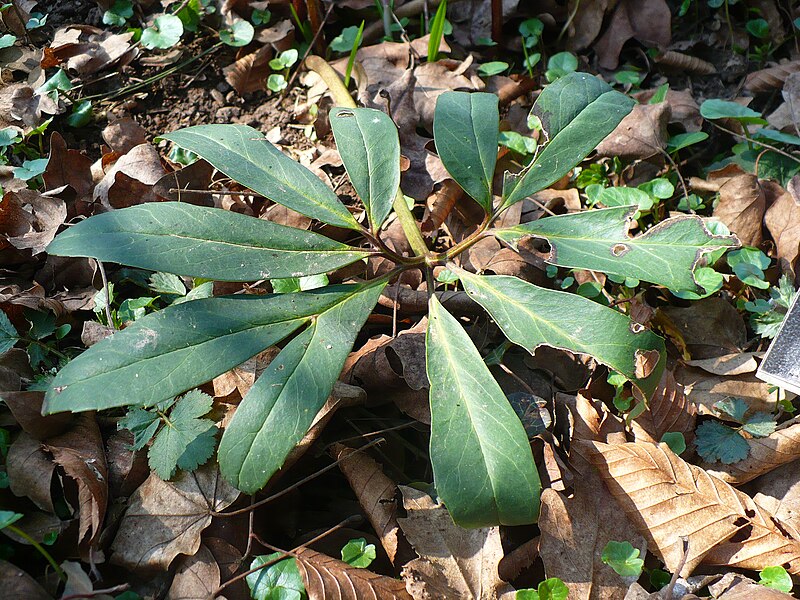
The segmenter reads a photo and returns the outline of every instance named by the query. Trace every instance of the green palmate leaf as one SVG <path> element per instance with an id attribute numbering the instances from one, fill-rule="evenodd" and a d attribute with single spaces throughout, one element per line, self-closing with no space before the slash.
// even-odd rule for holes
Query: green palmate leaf
<path id="1" fill-rule="evenodd" d="M 175 396 L 233 368 L 292 333 L 315 316 L 344 301 L 362 288 L 353 285 L 328 287 L 321 290 L 284 295 L 216 297 L 178 304 L 141 318 L 125 329 L 98 343 L 69 363 L 58 373 L 45 397 L 44 412 L 96 410 L 133 404 L 152 405 Z"/>
<path id="2" fill-rule="evenodd" d="M 374 544 L 367 544 L 365 538 L 350 539 L 347 544 L 342 548 L 341 553 L 342 561 L 352 566 L 359 568 L 366 568 L 376 559 L 376 549 Z"/>
<path id="3" fill-rule="evenodd" d="M 622 277 L 629 277 L 665 286 L 672 290 L 699 291 L 694 271 L 703 255 L 717 249 L 738 247 L 739 243 L 735 236 L 714 235 L 709 232 L 700 217 L 688 215 L 668 219 L 635 237 L 629 237 L 627 232 L 630 220 L 639 208 L 635 206 L 611 208 L 545 218 L 492 233 L 515 248 L 523 238 L 530 236 L 547 240 L 551 247 L 550 256 L 545 260 L 559 266 L 595 270 Z"/>
<path id="4" fill-rule="evenodd" d="M 632 109 L 635 102 L 623 94 L 614 90 L 606 83 L 586 73 L 569 73 L 545 88 L 537 100 L 531 113 L 540 119 L 550 141 L 540 152 L 536 160 L 520 174 L 506 177 L 503 194 L 507 207 L 550 185 L 565 175 L 589 154 L 619 123 Z"/>
<path id="5" fill-rule="evenodd" d="M 400 182 L 400 147 L 397 129 L 393 121 L 384 113 L 378 110 L 363 108 L 345 108 L 337 107 L 332 110 L 330 119 L 337 147 L 352 184 L 364 204 L 370 223 L 375 230 L 379 229 L 391 210 Z"/>
<path id="6" fill-rule="evenodd" d="M 492 212 L 492 182 L 497 158 L 499 117 L 498 108 L 498 97 L 494 94 L 482 93 L 446 92 L 437 99 L 434 120 L 434 134 L 437 152 L 448 172 L 458 184 L 488 212 Z"/>
<path id="7" fill-rule="evenodd" d="M 202 435 L 214 429 L 214 421 L 200 418 L 211 410 L 213 398 L 197 390 L 188 393 L 176 402 L 170 413 L 168 418 L 164 419 L 165 424 L 155 437 L 148 454 L 150 467 L 163 479 L 170 479 L 174 473 L 178 464 L 182 462 L 181 467 L 187 470 L 192 470 L 207 460 L 213 452 L 214 446 L 213 431 L 211 437 Z M 190 454 L 181 462 L 182 457 L 188 450 Z"/>
<path id="8" fill-rule="evenodd" d="M 306 433 L 314 418 L 324 404 L 341 372 L 345 360 L 361 327 L 374 307 L 386 282 L 379 280 L 369 285 L 347 289 L 351 292 L 320 311 L 310 326 L 286 345 L 248 392 L 239 405 L 221 440 L 218 455 L 221 472 L 234 486 L 246 493 L 252 493 L 262 488 L 283 463 L 289 453 Z M 284 296 L 288 300 L 309 292 L 298 292 Z"/>
<path id="9" fill-rule="evenodd" d="M 743 460 L 748 457 L 750 449 L 748 443 L 737 430 L 727 426 L 717 421 L 705 421 L 699 425 L 696 431 L 695 445 L 698 453 L 704 460 L 712 462 L 719 461 L 725 464 L 731 464 Z"/>
<path id="10" fill-rule="evenodd" d="M 83 221 L 60 234 L 48 247 L 48 253 L 63 256 L 84 256 L 156 271 L 164 271 L 188 276 L 227 281 L 253 281 L 270 278 L 298 277 L 326 272 L 354 262 L 366 256 L 365 252 L 337 242 L 318 234 L 227 211 L 174 202 L 145 204 L 98 215 Z"/>
<path id="11" fill-rule="evenodd" d="M 506 336 L 513 342 L 533 353 L 538 346 L 544 345 L 590 355 L 626 377 L 639 387 L 645 395 L 650 396 L 660 380 L 665 363 L 665 345 L 661 338 L 643 327 L 634 323 L 626 316 L 619 312 L 577 295 L 539 287 L 511 276 L 479 276 L 458 269 L 458 274 L 468 294 L 486 309 Z"/>
<path id="12" fill-rule="evenodd" d="M 437 493 L 447 507 L 454 521 L 462 527 L 478 527 L 501 524 L 516 525 L 534 522 L 538 515 L 541 486 L 526 433 L 519 419 L 467 334 L 455 318 L 446 311 L 436 297 L 430 299 L 426 349 L 427 373 L 430 382 L 431 424 L 431 439 L 430 454 Z"/>
<path id="13" fill-rule="evenodd" d="M 203 158 L 224 174 L 241 184 L 271 200 L 310 217 L 332 225 L 354 229 L 358 228 L 356 221 L 334 193 L 319 178 L 304 167 L 284 154 L 264 138 L 263 134 L 256 129 L 243 125 L 201 125 L 175 131 L 162 137 Z"/>

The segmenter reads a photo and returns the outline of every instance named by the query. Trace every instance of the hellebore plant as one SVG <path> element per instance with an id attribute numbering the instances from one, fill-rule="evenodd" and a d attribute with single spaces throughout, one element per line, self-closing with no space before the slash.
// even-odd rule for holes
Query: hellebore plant
<path id="1" fill-rule="evenodd" d="M 507 228 L 491 227 L 504 210 L 564 177 L 629 113 L 635 102 L 591 75 L 572 72 L 544 89 L 533 108 L 547 136 L 534 161 L 519 174 L 506 173 L 499 199 L 492 184 L 498 155 L 498 97 L 484 93 L 445 92 L 438 98 L 433 129 L 438 154 L 452 177 L 487 215 L 474 235 L 442 252 L 429 251 L 400 190 L 400 150 L 396 126 L 385 113 L 367 108 L 338 107 L 330 113 L 334 136 L 346 170 L 366 212 L 368 227 L 360 224 L 332 190 L 315 175 L 274 148 L 257 130 L 241 125 L 202 125 L 179 130 L 162 137 L 206 160 L 219 171 L 254 192 L 320 222 L 346 230 L 362 241 L 346 244 L 316 233 L 226 211 L 174 202 L 144 204 L 91 217 L 60 234 L 47 250 L 57 256 L 84 256 L 150 270 L 220 281 L 247 282 L 323 274 L 372 257 L 384 257 L 397 266 L 390 274 L 368 281 L 284 294 L 219 296 L 185 302 L 146 316 L 87 350 L 58 373 L 46 395 L 44 412 L 98 410 L 127 405 L 150 406 L 175 397 L 231 369 L 270 346 L 289 340 L 242 400 L 219 442 L 218 460 L 222 475 L 240 490 L 251 494 L 264 487 L 304 435 L 332 390 L 356 338 L 390 279 L 408 268 L 425 270 L 430 290 L 426 352 L 432 422 L 430 452 L 436 490 L 457 523 L 467 527 L 526 524 L 537 520 L 541 487 L 526 431 L 461 323 L 445 309 L 434 290 L 433 267 L 446 264 L 472 299 L 484 308 L 510 341 L 532 352 L 541 344 L 590 355 L 631 381 L 643 399 L 653 394 L 665 365 L 664 340 L 620 312 L 577 295 L 540 287 L 514 277 L 471 273 L 453 264 L 453 259 L 483 237 L 492 235 L 514 249 L 527 237 L 549 242 L 549 264 L 593 270 L 654 283 L 673 290 L 700 290 L 693 271 L 707 253 L 737 245 L 736 238 L 712 235 L 697 215 L 669 218 L 634 238 L 627 231 L 638 206 L 624 206 L 549 217 Z M 394 209 L 414 252 L 399 256 L 380 239 L 380 229 Z"/>

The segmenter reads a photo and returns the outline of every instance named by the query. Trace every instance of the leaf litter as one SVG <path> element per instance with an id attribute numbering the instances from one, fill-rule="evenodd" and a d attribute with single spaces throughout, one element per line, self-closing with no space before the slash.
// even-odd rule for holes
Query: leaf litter
<path id="1" fill-rule="evenodd" d="M 541 133 L 523 121 L 532 100 L 557 67 L 540 56 L 527 74 L 525 52 L 572 50 L 582 65 L 600 64 L 605 78 L 642 102 L 579 170 L 528 199 L 502 225 L 524 230 L 544 214 L 581 212 L 594 197 L 590 186 L 633 188 L 668 175 L 677 190 L 670 200 L 643 211 L 657 222 L 676 210 L 696 213 L 706 235 L 734 233 L 745 247 L 761 249 L 769 259 L 764 293 L 742 281 L 723 259 L 697 255 L 694 273 L 682 273 L 658 286 L 612 281 L 613 266 L 567 264 L 549 272 L 544 256 L 557 263 L 561 241 L 544 236 L 525 239 L 520 255 L 492 239 L 474 247 L 459 266 L 560 289 L 577 289 L 628 314 L 645 305 L 655 310 L 642 323 L 667 339 L 668 363 L 649 402 L 629 402 L 636 414 L 617 408 L 635 389 L 610 384 L 606 368 L 550 348 L 518 361 L 502 343 L 495 323 L 474 318 L 478 310 L 461 291 L 447 292 L 445 304 L 469 319 L 469 333 L 484 356 L 525 382 L 534 381 L 551 426 L 533 437 L 535 453 L 554 487 L 543 492 L 538 526 L 460 530 L 434 496 L 403 484 L 427 480 L 427 383 L 423 337 L 427 323 L 412 309 L 428 301 L 421 278 L 388 286 L 345 368 L 345 376 L 266 495 L 290 487 L 283 499 L 258 507 L 255 530 L 244 518 L 220 516 L 264 497 L 242 498 L 215 470 L 215 437 L 277 351 L 275 347 L 163 406 L 58 419 L 38 416 L 42 392 L 62 361 L 153 309 L 210 289 L 214 295 L 269 293 L 271 284 L 244 285 L 179 278 L 169 290 L 151 285 L 141 271 L 46 255 L 45 249 L 56 233 L 92 214 L 168 199 L 230 210 L 285 224 L 315 225 L 227 179 L 204 161 L 178 155 L 154 138 L 183 126 L 235 121 L 265 132 L 286 151 L 317 167 L 323 186 L 342 185 L 343 170 L 325 130 L 330 99 L 317 73 L 306 73 L 281 96 L 263 91 L 272 59 L 304 38 L 284 3 L 225 2 L 218 27 L 275 13 L 249 44 L 214 54 L 161 80 L 152 76 L 208 49 L 208 40 L 183 38 L 174 49 L 149 50 L 134 43 L 134 33 L 102 23 L 108 1 L 94 17 L 79 1 L 69 17 L 54 9 L 48 27 L 36 27 L 47 11 L 33 2 L 15 0 L 1 18 L 12 45 L 0 50 L 2 124 L 20 145 L 2 152 L 0 218 L 4 272 L 0 299 L 13 349 L 0 356 L 2 410 L 0 492 L 9 506 L 27 515 L 17 523 L 24 532 L 52 548 L 69 580 L 59 589 L 16 555 L 0 564 L 0 582 L 19 597 L 43 598 L 98 591 L 128 581 L 144 597 L 205 598 L 219 593 L 233 599 L 245 587 L 218 588 L 248 569 L 251 547 L 265 540 L 289 549 L 309 597 L 329 597 L 348 586 L 352 597 L 498 597 L 560 578 L 574 598 L 620 598 L 660 591 L 645 575 L 636 584 L 602 559 L 608 544 L 629 542 L 651 571 L 661 566 L 681 576 L 673 588 L 718 598 L 786 594 L 757 584 L 759 570 L 780 566 L 797 574 L 800 548 L 796 467 L 800 449 L 792 395 L 776 391 L 753 376 L 768 341 L 754 314 L 780 319 L 788 306 L 774 302 L 782 273 L 793 291 L 798 261 L 800 178 L 790 136 L 798 135 L 797 57 L 785 42 L 796 30 L 771 1 L 756 3 L 774 45 L 768 51 L 749 17 L 702 6 L 696 32 L 686 33 L 681 9 L 656 0 L 637 6 L 629 2 L 543 3 L 534 15 L 524 3 L 503 2 L 505 31 L 521 32 L 521 20 L 539 18 L 545 33 L 529 47 L 516 33 L 486 47 L 493 33 L 488 1 L 469 0 L 447 12 L 453 32 L 439 45 L 440 61 L 427 61 L 428 37 L 362 44 L 355 56 L 354 76 L 360 102 L 388 113 L 398 126 L 405 162 L 402 189 L 428 210 L 426 233 L 435 247 L 461 242 L 480 224 L 468 200 L 444 170 L 431 139 L 435 100 L 444 91 L 500 90 L 502 128 L 533 139 Z M 705 99 L 736 97 L 739 82 L 773 131 L 755 155 L 727 152 L 740 141 L 700 115 Z M 375 564 L 359 570 L 304 543 L 354 511 L 367 517 L 359 528 L 382 544 Z M 703 295 L 711 266 L 719 273 L 720 286 L 705 299 L 688 301 L 672 283 L 681 277 Z M 670 72 L 677 55 L 722 72 L 720 83 L 703 76 Z M 93 321 L 107 275 L 114 287 L 112 323 Z M 307 484 L 308 498 L 290 486 L 328 464 L 336 459 L 342 474 Z M 613 232 L 608 247 L 624 243 L 626 255 L 646 234 L 633 219 L 630 232 Z M 67 126 L 82 98 L 92 97 L 94 116 L 89 125 Z M 36 338 L 30 309 L 68 331 Z M 505 147 L 500 164 L 517 171 L 530 157 Z M 509 59 L 504 74 L 483 76 L 480 67 L 494 58 Z M 711 137 L 675 151 L 675 135 L 701 132 Z M 713 579 L 706 591 L 688 584 L 695 567 Z M 417 19 L 416 2 L 398 3 L 398 20 Z M 364 275 L 356 264 L 331 275 L 335 283 Z M 358 439 L 379 430 L 385 441 L 364 451 Z M 747 59 L 708 49 L 733 43 L 744 49 Z M 679 457 L 662 442 L 678 433 L 686 444 Z M 739 135 L 756 131 L 730 119 L 717 124 Z M 517 572 L 504 581 L 502 564 L 516 552 Z M 332 67 L 345 74 L 348 51 L 333 55 Z M 392 223 L 383 231 L 389 243 L 406 243 Z M 347 183 L 336 192 L 358 215 Z M 347 2 L 359 19 L 373 3 Z M 136 5 L 148 23 L 160 8 Z M 332 39 L 342 26 L 327 22 L 323 36 Z M 711 155 L 727 153 L 728 166 L 712 163 Z M 365 40 L 375 40 L 374 27 L 368 20 Z M 18 549 L 26 540 L 6 531 Z M 337 20 L 353 16 L 332 7 Z M 748 569 L 749 578 L 728 569 Z"/>

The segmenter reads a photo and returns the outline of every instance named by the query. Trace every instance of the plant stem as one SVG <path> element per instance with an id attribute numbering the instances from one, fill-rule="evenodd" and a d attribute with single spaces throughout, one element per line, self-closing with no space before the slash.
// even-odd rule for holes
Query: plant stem
<path id="1" fill-rule="evenodd" d="M 393 207 L 403 230 L 415 254 L 422 257 L 428 253 L 428 249 L 416 220 L 408 206 L 402 192 L 399 188 L 393 202 Z"/>
<path id="2" fill-rule="evenodd" d="M 30 543 L 47 561 L 51 565 L 58 576 L 62 581 L 66 582 L 66 575 L 58 564 L 53 558 L 39 543 L 26 533 L 14 525 L 7 525 L 6 528 L 7 529 Z"/>

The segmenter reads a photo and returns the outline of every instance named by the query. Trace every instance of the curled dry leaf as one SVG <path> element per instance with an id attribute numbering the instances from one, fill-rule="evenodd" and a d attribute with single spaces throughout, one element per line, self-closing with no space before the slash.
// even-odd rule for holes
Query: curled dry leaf
<path id="1" fill-rule="evenodd" d="M 765 194 L 756 176 L 748 174 L 744 174 L 732 178 L 723 184 L 719 190 L 719 201 L 713 210 L 713 216 L 717 218 L 723 223 L 747 246 L 759 246 L 762 240 L 762 223 L 766 209 L 766 199 Z"/>
<path id="2" fill-rule="evenodd" d="M 74 191 L 76 200 L 84 202 L 91 202 L 91 197 L 94 184 L 91 173 L 92 162 L 90 158 L 79 151 L 68 149 L 62 136 L 57 132 L 53 132 L 50 139 L 50 149 L 49 160 L 43 175 L 46 190 L 54 190 L 66 185 Z"/>
<path id="3" fill-rule="evenodd" d="M 404 564 L 413 557 L 413 553 L 401 533 L 397 520 L 397 484 L 383 473 L 381 465 L 369 456 L 340 444 L 334 444 L 331 449 L 332 454 L 339 461 L 339 467 L 356 495 L 363 510 L 380 540 L 392 564 Z"/>
<path id="4" fill-rule="evenodd" d="M 302 579 L 310 600 L 412 600 L 402 581 L 389 577 L 373 573 L 367 569 L 352 567 L 346 563 L 315 551 L 308 548 L 302 548 L 294 553 Z"/>
<path id="5" fill-rule="evenodd" d="M 80 518 L 78 535 L 79 547 L 84 555 L 88 555 L 88 551 L 98 540 L 104 520 L 108 501 L 108 470 L 102 437 L 94 413 L 82 413 L 76 419 L 74 427 L 65 433 L 47 440 L 45 444 L 47 450 L 53 455 L 53 459 L 77 485 Z"/>
<path id="6" fill-rule="evenodd" d="M 407 588 L 416 599 L 456 598 L 482 600 L 494 599 L 510 589 L 498 576 L 498 565 L 504 554 L 500 537 L 499 527 L 464 529 L 455 525 L 445 507 L 420 490 L 404 486 L 400 486 L 408 516 L 398 520 L 403 531 L 419 557 L 405 565 L 403 573 Z"/>
<path id="7" fill-rule="evenodd" d="M 33 255 L 42 253 L 55 236 L 59 226 L 63 224 L 67 216 L 66 203 L 61 199 L 40 194 L 33 190 L 23 189 L 18 191 L 10 191 L 5 194 L 0 202 L 0 210 L 3 214 L 2 233 L 11 245 L 18 249 L 30 249 Z M 8 230 L 9 220 L 13 222 L 13 230 Z"/>
<path id="8" fill-rule="evenodd" d="M 630 583 L 601 561 L 603 550 L 609 541 L 628 541 L 644 555 L 646 551 L 646 542 L 627 518 L 620 514 L 614 501 L 595 473 L 589 479 L 577 479 L 573 494 L 570 498 L 552 489 L 545 489 L 542 494 L 542 506 L 539 521 L 541 536 L 539 549 L 547 577 L 558 577 L 568 586 L 570 600 L 599 600 L 623 596 Z"/>
<path id="9" fill-rule="evenodd" d="M 598 145 L 597 152 L 599 156 L 616 156 L 632 159 L 645 159 L 660 153 L 665 146 L 668 138 L 666 128 L 670 118 L 670 105 L 666 102 L 655 104 L 636 104 L 631 113 L 624 117 L 615 130 Z"/>
<path id="10" fill-rule="evenodd" d="M 770 392 L 770 386 L 750 373 L 735 376 L 721 375 L 712 375 L 701 369 L 684 366 L 679 366 L 675 371 L 676 381 L 682 385 L 687 396 L 696 406 L 700 414 L 714 414 L 713 405 L 718 402 L 734 396 L 743 399 L 753 411 L 760 411 L 773 412 L 777 401 L 775 395 Z"/>
<path id="11" fill-rule="evenodd" d="M 665 370 L 661 380 L 648 404 L 647 409 L 631 423 L 636 440 L 654 443 L 660 442 L 664 434 L 670 432 L 677 432 L 683 434 L 688 445 L 694 437 L 694 433 L 697 410 L 694 404 L 686 396 L 682 388 L 676 381 L 672 372 Z"/>
<path id="12" fill-rule="evenodd" d="M 221 477 L 217 466 L 209 463 L 194 472 L 180 471 L 173 482 L 163 481 L 154 473 L 134 492 L 129 501 L 129 507 L 121 521 L 117 535 L 112 545 L 112 563 L 134 571 L 166 570 L 178 554 L 194 555 L 199 550 L 201 533 L 211 522 L 213 514 L 230 506 L 238 497 L 240 492 L 234 488 Z"/>
<path id="13" fill-rule="evenodd" d="M 795 175 L 787 184 L 788 192 L 776 183 L 769 181 L 762 182 L 766 195 L 771 201 L 769 208 L 766 212 L 764 222 L 775 242 L 780 265 L 784 272 L 795 272 L 797 259 L 800 248 L 800 176 Z"/>
<path id="14" fill-rule="evenodd" d="M 648 46 L 654 46 L 662 50 L 669 44 L 671 37 L 671 11 L 665 0 L 621 0 L 616 7 L 607 30 L 594 46 L 599 58 L 599 65 L 606 69 L 614 69 L 618 66 L 620 53 L 624 44 L 632 38 Z"/>
<path id="15" fill-rule="evenodd" d="M 109 122 L 102 132 L 103 141 L 116 153 L 120 155 L 126 154 L 136 147 L 147 142 L 147 131 L 131 117 L 122 117 Z"/>
<path id="16" fill-rule="evenodd" d="M 104 69 L 127 64 L 138 55 L 138 49 L 131 46 L 132 32 L 117 34 L 86 26 L 68 26 L 57 31 L 50 46 L 50 55 L 64 63 L 67 69 L 83 76 L 92 74 Z"/>
<path id="17" fill-rule="evenodd" d="M 705 371 L 716 375 L 725 376 L 733 376 L 742 375 L 748 373 L 754 373 L 758 367 L 757 357 L 764 355 L 761 353 L 735 353 L 712 358 L 686 361 L 687 365 L 699 368 Z"/>
<path id="18" fill-rule="evenodd" d="M 24 571 L 15 565 L 4 560 L 0 560 L 0 587 L 3 591 L 5 600 L 52 600 L 52 598 L 38 582 Z"/>
<path id="19" fill-rule="evenodd" d="M 42 416 L 41 409 L 44 398 L 44 392 L 34 391 L 18 392 L 4 392 L 0 395 L 16 420 L 25 432 L 37 440 L 42 440 L 63 433 L 73 422 L 74 416 L 70 413 Z"/>
<path id="20" fill-rule="evenodd" d="M 670 50 L 658 53 L 653 60 L 658 64 L 669 68 L 687 73 L 702 75 L 709 75 L 717 72 L 714 65 L 697 57 Z"/>
<path id="21" fill-rule="evenodd" d="M 269 62 L 273 55 L 273 48 L 266 44 L 256 51 L 240 57 L 233 63 L 223 69 L 225 79 L 240 96 L 252 92 L 263 89 L 265 80 L 271 72 Z"/>
<path id="22" fill-rule="evenodd" d="M 206 600 L 213 598 L 213 594 L 220 584 L 220 569 L 212 553 L 205 545 L 201 545 L 197 553 L 191 556 L 182 557 L 178 562 L 178 566 L 167 596 L 171 600 Z"/>
<path id="23" fill-rule="evenodd" d="M 741 351 L 747 342 L 747 333 L 746 326 L 741 316 L 729 302 L 722 298 L 708 298 L 692 303 L 689 307 L 666 306 L 657 310 L 657 319 L 666 318 L 674 329 L 680 333 L 693 359 L 710 358 Z"/>
<path id="24" fill-rule="evenodd" d="M 699 564 L 720 565 L 757 570 L 773 565 L 783 565 L 791 573 L 800 573 L 800 539 L 797 532 L 757 505 L 750 497 L 677 456 L 664 444 L 657 445 L 642 442 L 611 445 L 590 441 L 588 448 L 592 460 L 609 490 L 631 520 L 648 540 L 650 548 L 664 563 L 669 571 L 680 570 L 680 576 L 688 576 Z M 688 549 L 684 558 L 683 538 L 688 538 Z"/>
<path id="25" fill-rule="evenodd" d="M 140 144 L 118 159 L 114 165 L 108 170 L 100 183 L 94 189 L 94 199 L 108 208 L 122 208 L 157 200 L 153 187 L 164 174 L 159 153 L 151 144 Z"/>
<path id="26" fill-rule="evenodd" d="M 761 438 L 749 438 L 747 442 L 749 446 L 749 456 L 743 460 L 728 465 L 718 462 L 701 464 L 709 473 L 733 485 L 740 485 L 771 471 L 780 466 L 800 459 L 800 422 L 777 430 L 767 437 Z"/>
<path id="27" fill-rule="evenodd" d="M 53 462 L 44 451 L 41 443 L 22 431 L 10 446 L 6 460 L 6 467 L 11 491 L 17 496 L 25 496 L 31 499 L 35 505 L 45 511 L 54 513 L 55 511 L 51 494 L 51 483 L 55 466 Z"/>
<path id="28" fill-rule="evenodd" d="M 791 74 L 800 72 L 800 60 L 795 60 L 786 62 L 749 73 L 745 79 L 744 85 L 744 89 L 753 94 L 770 92 L 783 87 L 784 83 Z"/>

